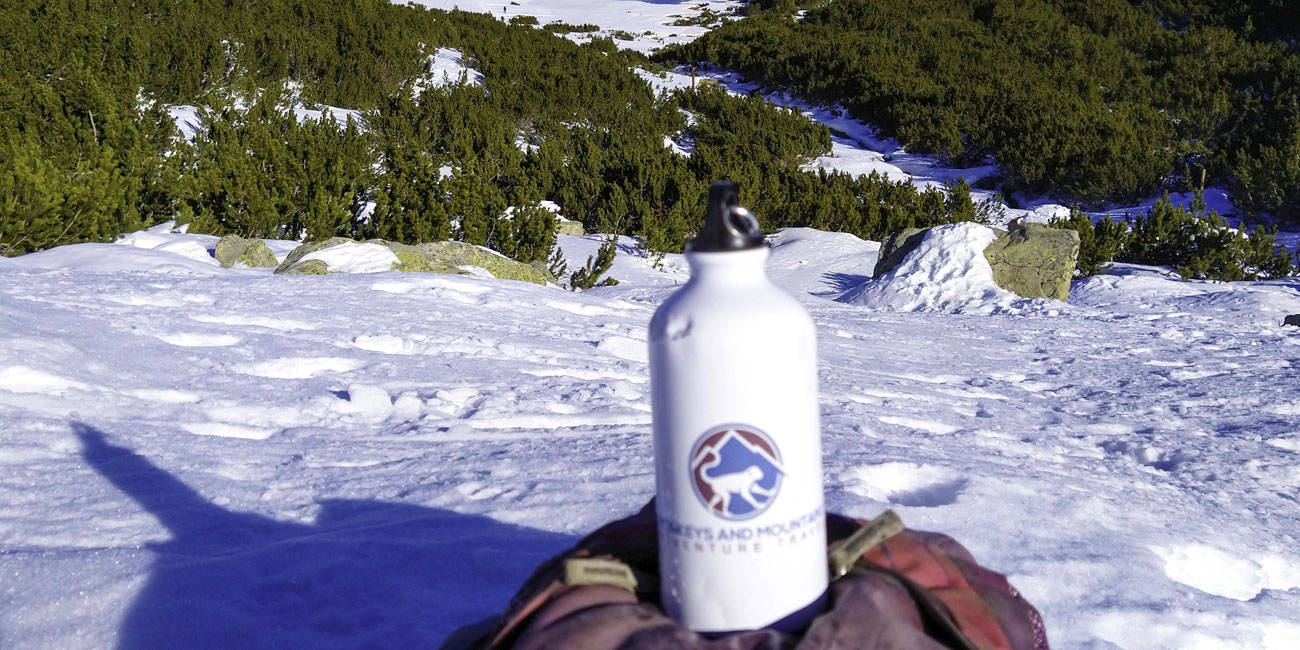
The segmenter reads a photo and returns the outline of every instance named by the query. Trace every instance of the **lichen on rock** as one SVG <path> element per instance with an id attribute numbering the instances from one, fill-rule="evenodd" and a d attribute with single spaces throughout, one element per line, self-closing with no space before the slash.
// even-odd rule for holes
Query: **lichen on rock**
<path id="1" fill-rule="evenodd" d="M 411 245 L 381 240 L 370 240 L 364 243 L 381 245 L 390 249 L 398 260 L 391 266 L 394 271 L 466 274 L 465 267 L 481 268 L 496 278 L 525 281 L 543 285 L 556 280 L 542 268 L 513 260 L 488 249 L 463 242 L 442 241 Z M 275 272 L 280 273 L 307 274 L 326 274 L 333 271 L 323 261 L 314 259 L 303 260 L 304 256 L 347 243 L 358 243 L 351 239 L 336 237 L 322 242 L 306 243 L 294 249 Z"/>
<path id="2" fill-rule="evenodd" d="M 1006 233 L 1001 235 L 983 251 L 993 270 L 994 280 L 1000 287 L 1027 298 L 1053 298 L 1065 301 L 1068 297 L 1080 245 L 1079 234 L 1074 230 L 1053 228 L 1037 223 L 1013 222 Z"/>
<path id="3" fill-rule="evenodd" d="M 277 267 L 277 261 L 274 254 L 264 241 L 257 239 L 246 239 L 236 235 L 228 235 L 221 238 L 216 244 L 214 255 L 223 268 L 232 268 L 238 263 L 250 268 L 271 267 Z"/>
<path id="4" fill-rule="evenodd" d="M 328 265 L 322 260 L 311 259 L 313 260 L 307 260 L 289 267 L 282 271 L 278 270 L 275 272 L 285 274 L 318 275 L 327 275 L 330 271 Z"/>

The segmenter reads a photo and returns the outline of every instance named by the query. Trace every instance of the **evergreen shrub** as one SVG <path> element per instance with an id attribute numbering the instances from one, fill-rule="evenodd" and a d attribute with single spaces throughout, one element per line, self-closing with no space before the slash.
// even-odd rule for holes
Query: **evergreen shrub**
<path id="1" fill-rule="evenodd" d="M 1080 233 L 1081 247 L 1075 274 L 1085 276 L 1100 273 L 1110 261 L 1172 267 L 1185 279 L 1202 279 L 1228 281 L 1265 279 L 1291 276 L 1296 272 L 1295 255 L 1276 243 L 1276 229 L 1258 227 L 1248 233 L 1244 229 L 1233 229 L 1217 212 L 1206 209 L 1201 193 L 1197 194 L 1192 206 L 1173 206 L 1167 194 L 1148 211 L 1135 217 L 1127 217 L 1124 223 L 1116 222 L 1107 217 L 1095 222 L 1077 209 L 1067 218 L 1052 221 L 1054 226 L 1071 228 Z"/>

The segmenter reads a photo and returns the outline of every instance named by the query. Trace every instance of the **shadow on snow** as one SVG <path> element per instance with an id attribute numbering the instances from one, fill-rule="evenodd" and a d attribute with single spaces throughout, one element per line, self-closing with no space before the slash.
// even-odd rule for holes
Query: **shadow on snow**
<path id="1" fill-rule="evenodd" d="M 117 650 L 172 648 L 233 650 L 267 648 L 436 648 L 453 627 L 499 612 L 537 564 L 573 544 L 577 538 L 504 524 L 484 517 L 406 504 L 358 500 L 324 500 L 315 524 L 286 523 L 257 515 L 223 510 L 139 454 L 107 442 L 103 433 L 79 422 L 73 428 L 82 441 L 85 462 L 169 529 L 171 540 L 147 545 L 156 557 L 152 572 L 120 626 Z"/>
<path id="2" fill-rule="evenodd" d="M 823 274 L 822 278 L 830 288 L 830 289 L 817 295 L 824 295 L 842 293 L 855 288 L 874 278 L 869 275 L 853 274 L 834 272 L 828 272 Z"/>

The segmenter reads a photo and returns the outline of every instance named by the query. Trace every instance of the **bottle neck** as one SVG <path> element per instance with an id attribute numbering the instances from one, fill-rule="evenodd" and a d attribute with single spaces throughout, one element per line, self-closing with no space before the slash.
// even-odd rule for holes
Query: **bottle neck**
<path id="1" fill-rule="evenodd" d="M 687 252 L 685 256 L 691 270 L 691 283 L 697 283 L 737 285 L 748 284 L 760 284 L 769 282 L 765 266 L 769 253 L 767 245 L 757 248 L 737 251 L 717 252 Z"/>

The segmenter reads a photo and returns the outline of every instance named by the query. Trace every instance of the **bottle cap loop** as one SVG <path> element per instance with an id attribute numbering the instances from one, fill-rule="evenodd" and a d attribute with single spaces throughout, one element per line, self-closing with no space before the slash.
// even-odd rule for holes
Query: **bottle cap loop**
<path id="1" fill-rule="evenodd" d="M 688 243 L 687 248 L 688 252 L 722 252 L 748 250 L 764 246 L 765 242 L 756 217 L 751 211 L 739 204 L 736 184 L 729 181 L 718 181 L 711 184 L 704 227 L 695 238 Z"/>

